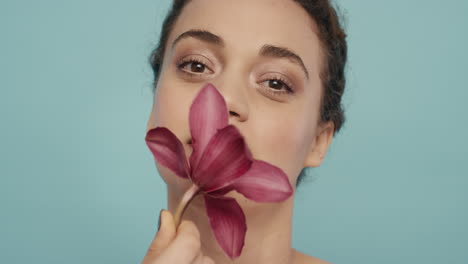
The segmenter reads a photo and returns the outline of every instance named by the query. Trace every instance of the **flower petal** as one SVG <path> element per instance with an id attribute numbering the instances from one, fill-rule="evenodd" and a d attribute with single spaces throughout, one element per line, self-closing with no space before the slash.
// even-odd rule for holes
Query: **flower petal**
<path id="1" fill-rule="evenodd" d="M 180 140 L 168 129 L 164 127 L 157 127 L 148 131 L 145 138 L 146 143 L 149 148 L 153 154 L 154 158 L 162 165 L 170 169 L 177 175 L 183 178 L 188 178 L 189 172 L 189 168 L 183 146 Z"/>
<path id="2" fill-rule="evenodd" d="M 203 154 L 197 167 L 192 169 L 192 179 L 203 191 L 208 192 L 214 191 L 222 188 L 230 184 L 250 169 L 252 162 L 248 155 L 246 144 L 242 136 L 235 126 L 229 125 L 217 132 L 209 143 Z"/>
<path id="3" fill-rule="evenodd" d="M 235 199 L 227 197 L 219 198 L 215 198 L 205 195 L 205 199 L 206 209 L 210 224 L 215 237 L 217 239 L 218 243 L 227 255 L 232 259 L 240 256 L 244 244 L 245 236 L 247 229 L 245 216 L 241 208 Z"/>
<path id="4" fill-rule="evenodd" d="M 254 160 L 249 171 L 244 174 L 235 181 L 229 186 L 213 194 L 216 195 L 224 194 L 231 190 L 235 190 L 243 195 L 247 198 L 259 202 L 280 202 L 285 200 L 291 196 L 293 192 L 293 189 L 286 174 L 279 168 L 264 161 Z"/>
<path id="5" fill-rule="evenodd" d="M 210 82 L 203 87 L 194 100 L 190 108 L 189 119 L 190 130 L 192 138 L 192 143 L 193 151 L 190 158 L 191 167 L 196 167 L 200 158 L 204 151 L 210 140 L 216 133 L 220 129 L 228 125 L 228 115 L 227 106 L 223 97 L 215 87 Z"/>

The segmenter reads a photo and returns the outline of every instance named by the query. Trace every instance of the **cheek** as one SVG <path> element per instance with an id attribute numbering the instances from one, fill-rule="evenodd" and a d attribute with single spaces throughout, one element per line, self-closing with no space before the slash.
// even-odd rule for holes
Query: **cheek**
<path id="1" fill-rule="evenodd" d="M 154 121 L 155 126 L 165 127 L 171 130 L 181 141 L 186 139 L 189 128 L 188 114 L 192 98 L 191 95 L 176 87 L 162 83 L 157 89 L 155 95 L 153 111 Z"/>
<path id="2" fill-rule="evenodd" d="M 180 88 L 180 86 L 174 85 L 169 82 L 164 83 L 160 79 L 160 83 L 156 89 L 153 107 L 151 117 L 154 119 L 150 121 L 153 125 L 153 127 L 166 127 L 182 142 L 185 150 L 186 158 L 190 156 L 192 149 L 184 142 L 190 137 L 189 120 L 189 111 L 193 96 L 192 92 Z M 187 180 L 181 178 L 165 167 L 156 163 L 157 168 L 160 175 L 170 188 L 174 188 L 171 192 L 183 192 L 187 186 Z"/>
<path id="3" fill-rule="evenodd" d="M 258 154 L 256 158 L 265 160 L 283 169 L 288 175 L 291 181 L 295 182 L 299 174 L 303 167 L 305 158 L 308 151 L 313 131 L 314 131 L 312 126 L 313 122 L 313 116 L 305 116 L 304 111 L 292 111 L 287 114 L 275 114 L 273 118 L 259 118 L 255 130 L 255 147 Z"/>

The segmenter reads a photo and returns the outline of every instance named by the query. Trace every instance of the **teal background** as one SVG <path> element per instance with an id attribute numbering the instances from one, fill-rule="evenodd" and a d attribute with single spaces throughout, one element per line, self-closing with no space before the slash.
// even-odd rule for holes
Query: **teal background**
<path id="1" fill-rule="evenodd" d="M 109 1 L 60 1 L 56 0 L 30 1 L 1 0 L 0 8 L 0 263 L 140 263 L 155 232 L 159 211 L 166 206 L 165 186 L 156 173 L 153 159 L 144 142 L 145 129 L 152 102 L 151 84 L 153 76 L 146 59 L 158 39 L 162 20 L 171 1 Z M 468 145 L 467 90 L 468 5 L 467 1 L 341 0 L 339 4 L 345 14 L 349 48 L 348 84 L 344 100 L 348 121 L 334 140 L 322 167 L 308 171 L 309 175 L 297 193 L 294 220 L 293 245 L 304 252 L 334 263 L 384 264 L 405 263 L 468 263 Z"/>

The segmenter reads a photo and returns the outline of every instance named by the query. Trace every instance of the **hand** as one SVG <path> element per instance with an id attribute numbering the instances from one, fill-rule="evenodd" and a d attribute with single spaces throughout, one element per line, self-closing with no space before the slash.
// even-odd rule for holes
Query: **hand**
<path id="1" fill-rule="evenodd" d="M 175 224 L 173 215 L 168 210 L 162 210 L 160 217 L 160 227 L 147 252 L 141 264 L 215 264 L 212 259 L 202 254 L 201 247 L 200 234 L 195 224 L 190 221 L 183 220 L 177 230 Z"/>

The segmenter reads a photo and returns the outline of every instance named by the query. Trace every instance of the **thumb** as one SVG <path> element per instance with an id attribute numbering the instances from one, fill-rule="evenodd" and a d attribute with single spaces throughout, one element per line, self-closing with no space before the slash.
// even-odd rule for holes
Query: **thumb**
<path id="1" fill-rule="evenodd" d="M 161 210 L 160 217 L 160 226 L 151 244 L 150 245 L 145 258 L 149 258 L 153 259 L 157 257 L 174 239 L 176 235 L 176 231 L 175 222 L 172 214 L 167 210 Z"/>

